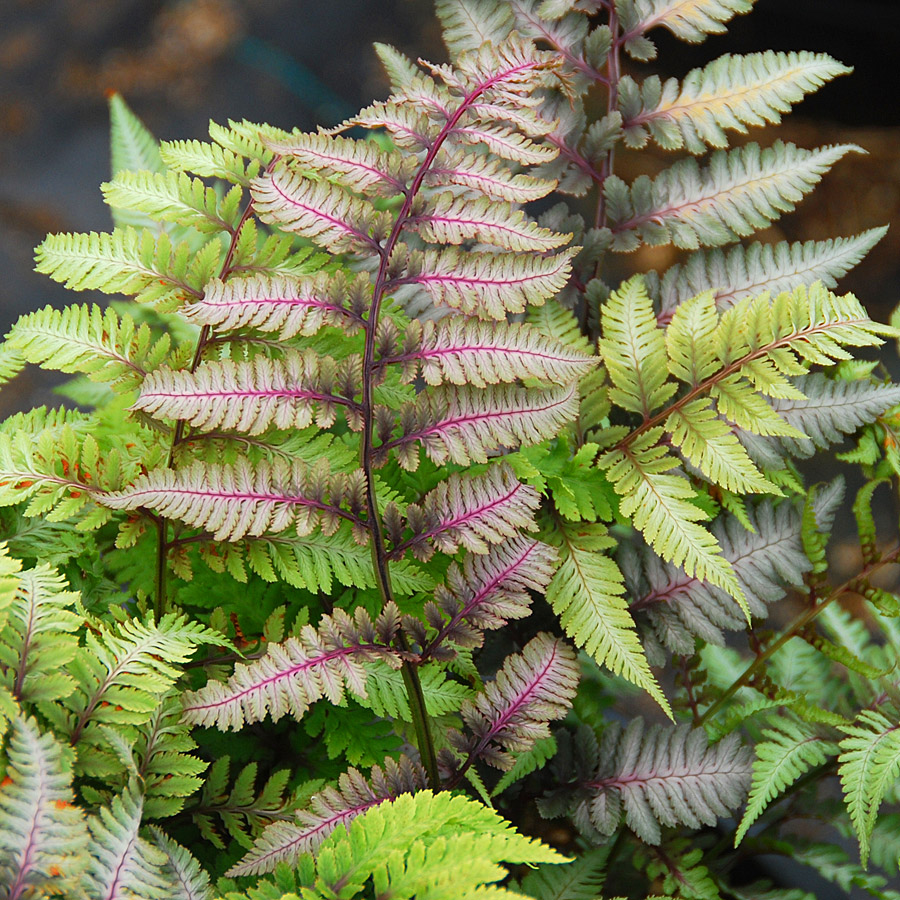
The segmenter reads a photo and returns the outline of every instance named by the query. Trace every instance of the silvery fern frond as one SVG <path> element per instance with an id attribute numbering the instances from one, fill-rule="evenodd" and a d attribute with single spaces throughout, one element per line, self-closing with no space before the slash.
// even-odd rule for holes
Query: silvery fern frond
<path id="1" fill-rule="evenodd" d="M 86 864 L 87 830 L 82 813 L 73 805 L 72 778 L 73 750 L 58 742 L 51 733 L 41 734 L 34 719 L 14 718 L 6 741 L 5 754 L 7 759 L 6 776 L 0 786 L 0 881 L 10 898 L 61 893 L 74 897 L 80 896 L 79 881 Z"/>
<path id="2" fill-rule="evenodd" d="M 725 33 L 727 23 L 736 15 L 745 14 L 751 10 L 754 0 L 692 0 L 686 3 L 681 0 L 624 0 L 621 5 L 622 26 L 629 40 L 633 41 L 656 27 L 664 27 L 678 38 L 689 43 L 698 43 L 704 41 L 708 35 Z M 645 51 L 635 58 L 650 59 L 655 55 L 655 49 L 648 56 Z"/>

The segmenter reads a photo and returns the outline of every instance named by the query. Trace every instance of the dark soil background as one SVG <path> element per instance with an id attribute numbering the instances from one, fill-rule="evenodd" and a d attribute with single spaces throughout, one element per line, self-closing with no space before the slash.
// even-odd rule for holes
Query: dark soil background
<path id="1" fill-rule="evenodd" d="M 334 124 L 388 89 L 370 44 L 387 41 L 410 55 L 443 62 L 445 54 L 429 0 L 0 0 L 0 334 L 22 314 L 44 305 L 103 300 L 102 295 L 77 297 L 33 270 L 33 249 L 48 232 L 106 230 L 111 226 L 98 186 L 109 177 L 107 91 L 119 91 L 159 139 L 207 138 L 208 121 L 248 118 L 287 128 Z M 728 35 L 689 47 L 658 31 L 659 74 L 679 76 L 725 52 L 744 53 L 767 49 L 824 51 L 856 69 L 853 75 L 832 83 L 803 103 L 776 133 L 805 147 L 853 141 L 869 152 L 843 160 L 800 208 L 761 236 L 766 240 L 810 240 L 851 234 L 900 219 L 900 81 L 900 0 L 758 0 L 754 14 L 733 20 Z M 841 285 L 857 293 L 876 319 L 885 320 L 900 300 L 900 227 L 896 228 Z M 58 378 L 33 367 L 0 392 L 0 416 L 56 399 L 49 391 Z M 835 556 L 836 579 L 855 565 L 855 542 L 850 535 Z M 641 268 L 664 268 L 676 260 L 669 250 L 646 252 L 634 262 Z M 664 165 L 667 158 L 642 155 L 635 162 L 648 171 Z M 802 885 L 822 898 L 840 896 L 819 882 Z M 900 373 L 892 345 L 884 354 L 895 375 Z M 766 144 L 777 136 L 772 129 L 750 136 Z M 637 173 L 625 158 L 623 175 Z"/>

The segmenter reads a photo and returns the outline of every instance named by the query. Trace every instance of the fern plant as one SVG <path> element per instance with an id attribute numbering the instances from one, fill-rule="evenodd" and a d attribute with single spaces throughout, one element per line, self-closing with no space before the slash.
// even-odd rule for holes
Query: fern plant
<path id="1" fill-rule="evenodd" d="M 796 896 L 764 879 L 748 883 L 735 865 L 784 852 L 836 882 L 882 895 L 897 867 L 896 806 L 900 768 L 897 597 L 872 577 L 899 557 L 876 539 L 872 499 L 879 484 L 896 485 L 899 390 L 856 354 L 897 332 L 870 319 L 857 299 L 831 290 L 884 231 L 801 244 L 740 243 L 791 210 L 853 146 L 729 145 L 730 133 L 775 122 L 806 94 L 848 70 L 830 57 L 810 52 L 727 55 L 679 80 L 639 75 L 658 27 L 694 43 L 721 32 L 752 0 L 437 1 L 450 62 L 415 64 L 389 46 L 377 46 L 392 92 L 331 131 L 293 133 L 245 121 L 210 125 L 210 141 L 156 142 L 119 97 L 111 98 L 113 178 L 102 187 L 116 226 L 110 233 L 51 235 L 37 248 L 37 269 L 71 288 L 129 298 L 24 315 L 0 349 L 4 379 L 31 363 L 75 375 L 60 391 L 80 408 L 34 409 L 0 423 L 0 500 L 8 551 L 0 576 L 0 713 L 9 731 L 2 760 L 0 864 L 8 896 L 227 898 L 534 896 Z M 837 587 L 830 583 L 826 546 L 843 499 L 843 480 L 807 485 L 802 461 L 854 433 L 859 443 L 842 457 L 867 477 L 853 505 L 860 536 L 860 573 Z M 686 252 L 669 271 L 637 273 L 615 285 L 613 255 L 662 244 Z M 859 862 L 791 836 L 794 819 L 812 814 L 859 843 Z M 659 174 L 623 181 L 615 163 L 649 145 L 682 155 Z M 851 618 L 839 602 L 853 591 L 866 599 L 867 618 Z M 780 602 L 775 632 L 759 627 Z M 816 798 L 832 782 L 843 802 Z"/>

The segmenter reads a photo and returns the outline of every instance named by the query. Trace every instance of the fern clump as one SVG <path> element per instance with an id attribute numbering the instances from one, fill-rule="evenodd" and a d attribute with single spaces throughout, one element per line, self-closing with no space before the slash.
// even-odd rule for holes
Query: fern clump
<path id="1" fill-rule="evenodd" d="M 306 135 L 246 121 L 210 125 L 210 139 L 157 143 L 118 96 L 111 98 L 113 177 L 102 188 L 115 224 L 109 233 L 50 235 L 37 249 L 37 270 L 73 289 L 126 297 L 22 316 L 0 348 L 3 379 L 32 363 L 76 376 L 60 389 L 81 408 L 23 412 L 0 424 L 0 536 L 11 555 L 0 556 L 0 721 L 3 725 L 0 865 L 8 895 L 286 900 L 299 897 L 405 897 L 784 896 L 769 879 L 746 886 L 735 864 L 783 852 L 835 881 L 883 895 L 884 877 L 896 871 L 900 709 L 894 670 L 900 600 L 874 577 L 900 554 L 881 547 L 871 503 L 878 485 L 896 486 L 899 390 L 858 355 L 897 335 L 835 286 L 884 231 L 797 244 L 741 243 L 794 208 L 854 146 L 730 145 L 733 137 L 770 123 L 847 68 L 818 52 L 727 54 L 680 80 L 638 75 L 660 26 L 693 43 L 724 31 L 752 0 L 569 2 L 436 0 L 450 62 L 415 64 L 390 46 L 377 46 L 392 92 L 333 129 Z M 844 498 L 844 478 L 809 485 L 803 460 L 854 435 L 841 458 L 866 476 L 852 507 L 861 537 L 859 574 L 834 587 L 826 547 Z M 821 806 L 828 824 L 859 842 L 859 865 L 816 841 L 793 845 L 792 820 L 822 805 L 815 792 L 830 780 L 844 799 Z M 611 281 L 613 255 L 666 244 L 683 253 L 669 269 Z M 650 145 L 679 156 L 663 171 L 625 182 L 615 162 Z M 839 601 L 851 592 L 866 598 L 867 616 L 850 617 Z M 777 605 L 774 632 L 759 626 Z"/>

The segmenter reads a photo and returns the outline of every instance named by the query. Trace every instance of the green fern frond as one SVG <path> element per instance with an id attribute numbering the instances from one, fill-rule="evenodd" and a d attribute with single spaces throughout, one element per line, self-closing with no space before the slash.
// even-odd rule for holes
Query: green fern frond
<path id="1" fill-rule="evenodd" d="M 586 355 L 591 355 L 595 351 L 590 342 L 583 334 L 579 323 L 574 313 L 557 303 L 546 303 L 541 306 L 530 307 L 527 311 L 527 321 L 543 334 L 552 338 L 576 352 Z"/>
<path id="2" fill-rule="evenodd" d="M 773 245 L 755 242 L 747 246 L 738 245 L 725 251 L 717 249 L 693 253 L 685 261 L 668 269 L 662 277 L 659 291 L 663 316 L 669 317 L 681 302 L 707 291 L 714 291 L 718 308 L 723 309 L 745 298 L 767 292 L 773 295 L 796 289 L 800 285 L 820 281 L 831 290 L 844 274 L 859 263 L 868 252 L 886 233 L 886 227 L 869 229 L 853 237 L 791 243 L 783 242 Z"/>
<path id="3" fill-rule="evenodd" d="M 371 710 L 377 717 L 412 722 L 408 699 L 402 673 L 379 661 L 367 667 L 366 696 L 357 698 L 357 702 Z M 435 717 L 448 714 L 459 709 L 461 703 L 472 696 L 472 690 L 462 683 L 448 679 L 445 672 L 436 667 L 422 668 L 420 679 L 426 710 L 429 716 Z"/>
<path id="4" fill-rule="evenodd" d="M 0 385 L 7 383 L 17 376 L 27 366 L 27 361 L 18 350 L 8 342 L 4 341 L 0 346 Z"/>
<path id="5" fill-rule="evenodd" d="M 124 171 L 135 172 L 139 171 L 162 172 L 164 167 L 159 151 L 158 143 L 153 135 L 133 112 L 120 94 L 114 93 L 109 97 L 110 127 L 111 168 L 113 176 Z"/>
<path id="6" fill-rule="evenodd" d="M 854 723 L 840 728 L 847 736 L 840 741 L 839 772 L 848 812 L 858 837 L 862 864 L 866 865 L 869 857 L 871 837 L 879 808 L 888 790 L 900 774 L 900 724 L 893 721 L 880 711 L 869 709 L 861 711 Z"/>
<path id="7" fill-rule="evenodd" d="M 454 56 L 469 50 L 476 50 L 486 42 L 494 44 L 507 38 L 513 26 L 513 18 L 510 11 L 505 4 L 486 3 L 482 0 L 437 0 L 435 8 L 442 25 L 442 34 L 444 42 Z"/>
<path id="8" fill-rule="evenodd" d="M 811 769 L 824 763 L 828 757 L 838 753 L 837 745 L 821 736 L 811 727 L 782 716 L 777 719 L 775 726 L 762 732 L 762 739 L 755 746 L 756 759 L 753 765 L 753 776 L 746 808 L 734 838 L 734 846 L 738 846 L 750 827 L 765 810 L 783 791 Z"/>
<path id="9" fill-rule="evenodd" d="M 82 813 L 73 805 L 72 778 L 73 751 L 48 734 L 40 734 L 34 720 L 19 717 L 14 720 L 5 748 L 7 760 L 6 776 L 0 786 L 0 881 L 11 897 L 63 895 L 78 896 L 79 880 L 86 863 L 85 854 L 88 837 Z"/>
<path id="10" fill-rule="evenodd" d="M 200 864 L 187 849 L 181 846 L 156 826 L 149 826 L 154 846 L 166 856 L 162 869 L 163 878 L 170 889 L 170 900 L 213 900 L 213 893 L 208 874 L 203 870 Z"/>
<path id="11" fill-rule="evenodd" d="M 195 140 L 163 142 L 159 145 L 159 154 L 164 165 L 174 172 L 191 172 L 202 177 L 219 178 L 246 187 L 259 171 L 259 162 L 252 160 L 246 163 L 243 156 L 219 145 Z"/>
<path id="12" fill-rule="evenodd" d="M 605 181 L 604 193 L 614 236 L 613 250 L 631 252 L 643 243 L 653 246 L 672 243 L 679 248 L 717 247 L 750 235 L 777 220 L 783 213 L 792 211 L 803 196 L 810 192 L 828 170 L 847 153 L 859 149 L 852 145 L 835 145 L 808 152 L 791 144 L 777 142 L 765 150 L 753 143 L 728 151 L 720 150 L 713 153 L 707 168 L 701 169 L 693 158 L 681 160 L 655 178 L 640 175 L 630 187 L 616 175 Z"/>
<path id="13" fill-rule="evenodd" d="M 584 648 L 597 662 L 647 691 L 670 717 L 671 708 L 648 664 L 625 598 L 625 590 L 621 573 L 613 560 L 602 552 L 615 546 L 615 540 L 609 536 L 605 527 L 598 525 L 568 525 L 560 522 L 542 530 L 544 539 L 560 548 L 560 565 L 546 590 L 547 600 L 559 617 L 562 627 L 578 646 Z"/>
<path id="14" fill-rule="evenodd" d="M 114 179 L 101 185 L 105 201 L 113 209 L 141 212 L 154 221 L 175 223 L 192 228 L 203 234 L 214 234 L 222 231 L 233 232 L 240 214 L 239 207 L 242 192 L 237 186 L 220 199 L 216 191 L 197 178 L 192 178 L 186 174 L 173 172 L 162 173 L 125 171 L 117 174 Z"/>
<path id="15" fill-rule="evenodd" d="M 705 154 L 707 147 L 724 148 L 729 145 L 726 129 L 747 133 L 748 127 L 780 123 L 782 114 L 788 112 L 791 106 L 832 79 L 852 71 L 825 54 L 769 51 L 743 56 L 723 55 L 701 69 L 691 69 L 681 84 L 674 78 L 662 82 L 654 75 L 639 84 L 626 75 L 619 84 L 619 108 L 623 116 L 625 143 L 631 147 L 643 147 L 649 137 L 665 150 L 686 149 L 693 154 Z"/>
<path id="16" fill-rule="evenodd" d="M 599 896 L 607 877 L 607 862 L 610 852 L 610 846 L 593 847 L 566 866 L 540 866 L 526 875 L 518 886 L 519 890 L 537 900 L 594 900 Z"/>
<path id="17" fill-rule="evenodd" d="M 118 316 L 110 307 L 104 310 L 97 306 L 71 305 L 59 311 L 50 306 L 21 317 L 9 332 L 8 341 L 27 362 L 68 373 L 85 373 L 94 381 L 109 383 L 114 390 L 127 391 L 138 387 L 148 372 L 158 367 L 169 354 L 170 340 L 167 334 L 155 340 L 147 324 L 137 325 L 129 315 Z"/>

